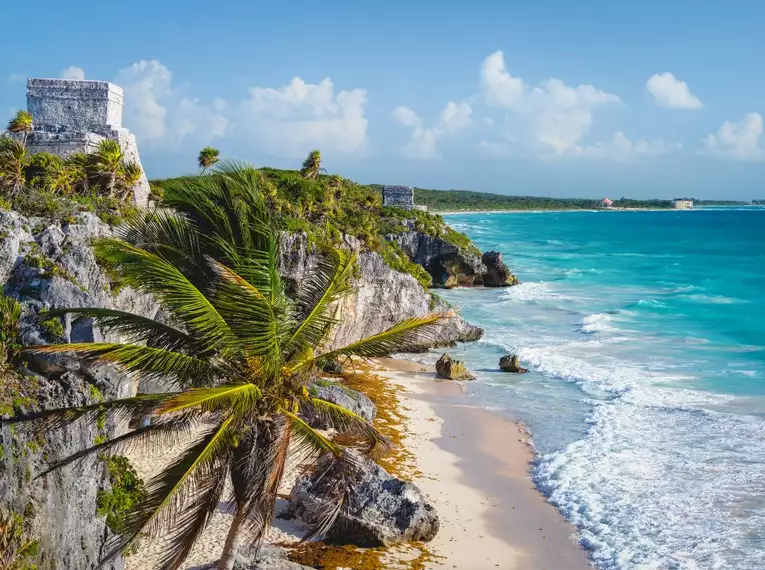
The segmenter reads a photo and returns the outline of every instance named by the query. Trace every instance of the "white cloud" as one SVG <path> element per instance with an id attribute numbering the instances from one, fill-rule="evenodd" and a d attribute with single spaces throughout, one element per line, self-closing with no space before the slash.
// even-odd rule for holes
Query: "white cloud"
<path id="1" fill-rule="evenodd" d="M 560 79 L 551 78 L 532 88 L 526 85 L 521 78 L 513 77 L 507 70 L 502 52 L 498 51 L 488 56 L 480 67 L 480 83 L 486 103 L 491 106 L 502 108 L 512 115 L 513 137 L 519 136 L 518 130 L 524 131 L 523 137 L 534 154 L 545 156 L 559 156 L 575 148 L 590 129 L 593 122 L 593 109 L 621 102 L 617 95 L 600 90 L 591 85 L 568 86 Z"/>
<path id="2" fill-rule="evenodd" d="M 230 126 L 230 120 L 226 115 L 227 103 L 217 98 L 208 103 L 185 94 L 185 89 L 174 86 L 172 72 L 157 60 L 142 60 L 120 71 L 115 81 L 123 87 L 125 99 L 124 124 L 135 133 L 140 142 L 156 146 L 173 146 L 189 138 L 200 144 L 206 144 L 216 138 L 226 136 Z"/>
<path id="3" fill-rule="evenodd" d="M 85 72 L 82 68 L 75 66 L 69 66 L 61 72 L 60 79 L 84 80 L 86 76 Z"/>
<path id="4" fill-rule="evenodd" d="M 424 128 L 422 120 L 417 113 L 406 107 L 400 106 L 393 110 L 394 118 L 403 125 L 413 129 L 412 133 L 408 142 L 403 148 L 404 155 L 409 159 L 418 160 L 432 160 L 441 158 L 437 148 L 437 141 L 447 134 L 469 127 L 472 123 L 472 107 L 466 102 L 456 103 L 450 100 L 441 112 L 436 126 L 429 128 Z"/>
<path id="5" fill-rule="evenodd" d="M 760 145 L 760 139 L 763 133 L 763 118 L 758 112 L 748 113 L 741 121 L 735 123 L 727 121 L 721 126 L 716 135 L 711 134 L 703 139 L 704 148 L 701 153 L 722 158 L 727 158 L 740 161 L 759 161 L 765 159 L 765 151 Z"/>
<path id="6" fill-rule="evenodd" d="M 260 87 L 250 89 L 248 98 L 239 105 L 237 123 L 241 122 L 257 142 L 274 154 L 287 157 L 300 158 L 314 148 L 345 153 L 351 153 L 362 150 L 366 143 L 367 120 L 365 116 L 366 91 L 362 89 L 344 90 L 335 93 L 331 79 L 326 78 L 317 84 L 306 83 L 303 79 L 295 76 L 290 83 L 277 89 Z"/>
<path id="7" fill-rule="evenodd" d="M 13 73 L 8 76 L 8 83 L 12 84 L 19 83 L 24 83 L 26 80 L 26 76 L 23 74 L 17 73 Z"/>
<path id="8" fill-rule="evenodd" d="M 646 88 L 651 94 L 658 105 L 665 108 L 680 109 L 698 109 L 702 108 L 703 104 L 696 96 L 691 93 L 687 83 L 678 79 L 670 72 L 655 74 L 649 78 L 646 84 Z"/>
<path id="9" fill-rule="evenodd" d="M 668 143 L 661 139 L 646 140 L 642 139 L 632 141 L 621 132 L 616 132 L 610 142 L 600 142 L 590 145 L 573 149 L 573 153 L 588 158 L 608 160 L 619 162 L 627 162 L 639 156 L 660 156 L 679 152 L 682 148 L 682 143 Z"/>

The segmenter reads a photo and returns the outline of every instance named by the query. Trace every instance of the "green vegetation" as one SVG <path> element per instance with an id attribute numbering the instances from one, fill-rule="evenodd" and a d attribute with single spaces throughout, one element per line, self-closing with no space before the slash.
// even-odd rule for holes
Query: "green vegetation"
<path id="1" fill-rule="evenodd" d="M 396 246 L 387 242 L 384 236 L 408 231 L 410 224 L 418 231 L 442 238 L 471 253 L 479 253 L 468 237 L 448 227 L 439 215 L 416 210 L 412 211 L 382 206 L 382 197 L 378 190 L 335 175 L 322 174 L 321 154 L 314 150 L 305 160 L 301 171 L 282 170 L 263 168 L 257 171 L 259 187 L 279 229 L 290 232 L 305 232 L 310 243 L 323 247 L 337 247 L 342 245 L 342 235 L 349 235 L 360 240 L 365 247 L 381 254 L 393 269 L 410 273 L 425 287 L 429 287 L 432 281 L 431 276 L 420 266 L 414 263 Z M 194 177 L 177 178 L 151 181 L 152 193 L 162 195 L 193 181 Z"/>
<path id="2" fill-rule="evenodd" d="M 19 361 L 21 350 L 21 343 L 19 329 L 19 323 L 21 316 L 21 306 L 16 299 L 5 296 L 0 296 L 0 368 L 5 368 Z"/>
<path id="3" fill-rule="evenodd" d="M 427 206 L 429 210 L 437 211 L 528 210 L 559 210 L 596 209 L 600 207 L 600 199 L 556 198 L 552 198 L 532 196 L 510 196 L 497 194 L 456 190 L 448 190 L 444 191 L 415 188 L 415 203 Z M 667 209 L 674 207 L 671 200 L 636 200 L 625 198 L 614 200 L 613 207 L 618 208 L 634 208 Z"/>
<path id="4" fill-rule="evenodd" d="M 146 489 L 143 481 L 139 476 L 127 458 L 120 456 L 112 456 L 105 459 L 111 490 L 100 490 L 97 495 L 97 514 L 106 518 L 107 524 L 113 533 L 118 534 L 124 532 L 129 525 L 129 514 L 146 499 Z"/>
<path id="5" fill-rule="evenodd" d="M 225 164 L 210 175 L 201 175 L 165 186 L 165 209 L 149 212 L 125 228 L 124 239 L 102 237 L 93 244 L 100 261 L 130 285 L 163 303 L 178 328 L 133 314 L 102 308 L 74 308 L 51 311 L 49 317 L 67 314 L 94 319 L 96 325 L 133 341 L 126 343 L 75 343 L 29 348 L 43 354 L 75 352 L 84 360 L 109 363 L 131 374 L 156 377 L 179 387 L 177 392 L 152 394 L 0 419 L 0 424 L 33 421 L 48 431 L 82 420 L 95 423 L 128 417 L 150 420 L 128 434 L 99 443 L 55 464 L 56 469 L 90 454 L 113 458 L 123 446 L 163 446 L 196 427 L 202 430 L 145 488 L 145 495 L 128 506 L 127 496 L 104 504 L 125 506 L 114 521 L 117 531 L 106 547 L 106 559 L 131 550 L 139 537 L 165 536 L 163 562 L 170 568 L 179 568 L 220 499 L 228 479 L 233 484 L 234 514 L 218 569 L 231 570 L 241 541 L 259 542 L 267 532 L 274 510 L 277 493 L 290 454 L 307 465 L 322 457 L 349 473 L 327 498 L 328 511 L 315 531 L 319 535 L 329 530 L 351 482 L 355 463 L 344 444 L 319 433 L 301 420 L 300 410 L 318 415 L 361 450 L 370 453 L 389 445 L 386 437 L 358 414 L 311 396 L 308 387 L 325 363 L 350 358 L 379 356 L 427 338 L 440 313 L 404 320 L 387 330 L 339 349 L 323 349 L 335 323 L 330 306 L 348 292 L 357 261 L 354 255 L 338 249 L 326 249 L 296 298 L 290 297 L 278 269 L 279 221 L 271 218 L 263 172 L 241 165 Z M 319 192 L 329 187 L 297 176 L 297 187 Z"/>
<path id="6" fill-rule="evenodd" d="M 27 111 L 20 110 L 16 114 L 9 122 L 7 126 L 7 130 L 8 132 L 22 137 L 22 144 L 26 145 L 26 139 L 33 129 L 33 116 Z"/>
<path id="7" fill-rule="evenodd" d="M 142 175 L 142 170 L 137 164 L 125 160 L 119 144 L 111 140 L 103 140 L 93 154 L 76 153 L 64 159 L 46 152 L 30 154 L 22 141 L 8 135 L 0 136 L 0 206 L 13 209 L 26 216 L 37 216 L 69 224 L 79 212 L 88 211 L 95 213 L 106 222 L 112 224 L 120 223 L 123 218 L 134 215 L 134 209 L 127 203 L 133 188 Z"/>
<path id="8" fill-rule="evenodd" d="M 29 528 L 28 519 L 15 513 L 9 513 L 4 509 L 0 509 L 0 570 L 37 570 L 38 567 L 36 563 L 39 553 L 39 541 L 29 537 Z"/>

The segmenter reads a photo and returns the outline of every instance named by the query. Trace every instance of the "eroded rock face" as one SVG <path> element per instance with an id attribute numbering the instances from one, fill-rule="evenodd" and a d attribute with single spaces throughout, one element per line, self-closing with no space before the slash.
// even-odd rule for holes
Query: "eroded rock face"
<path id="1" fill-rule="evenodd" d="M 474 376 L 468 371 L 462 361 L 454 360 L 447 354 L 443 354 L 436 363 L 435 367 L 438 376 L 452 380 L 473 380 Z"/>
<path id="2" fill-rule="evenodd" d="M 444 239 L 421 232 L 410 231 L 386 236 L 388 240 L 397 243 L 410 259 L 424 267 L 432 277 L 434 286 L 450 288 L 457 287 L 490 286 L 509 286 L 519 283 L 502 261 L 502 256 L 497 252 L 488 252 L 482 255 L 460 248 Z"/>
<path id="3" fill-rule="evenodd" d="M 324 380 L 318 380 L 309 387 L 309 393 L 315 397 L 338 405 L 359 415 L 370 422 L 374 419 L 377 413 L 376 406 L 369 397 L 359 391 L 353 390 L 342 385 Z M 324 419 L 314 414 L 306 413 L 303 418 L 313 427 L 319 429 L 326 429 L 330 427 Z"/>
<path id="4" fill-rule="evenodd" d="M 353 291 L 337 303 L 335 317 L 340 322 L 333 332 L 329 345 L 335 349 L 384 330 L 405 318 L 424 315 L 434 311 L 447 310 L 447 306 L 440 301 L 435 302 L 429 293 L 411 275 L 392 270 L 378 253 L 361 251 L 361 244 L 353 238 L 346 237 L 344 247 L 359 252 L 359 271 L 353 282 Z M 299 291 L 302 284 L 308 280 L 319 259 L 308 245 L 305 234 L 283 235 L 280 246 L 281 260 L 281 271 L 293 290 Z M 477 340 L 483 333 L 482 329 L 473 326 L 455 314 L 440 323 L 430 338 L 419 344 L 402 348 L 401 352 L 417 352 L 440 346 L 454 346 L 456 342 Z"/>
<path id="5" fill-rule="evenodd" d="M 489 251 L 482 254 L 482 261 L 486 268 L 486 271 L 483 277 L 483 284 L 487 287 L 500 287 L 516 285 L 520 283 L 516 276 L 512 274 L 503 260 L 502 253 L 495 251 Z"/>
<path id="6" fill-rule="evenodd" d="M 347 507 L 330 530 L 327 539 L 334 542 L 366 547 L 385 546 L 413 540 L 428 541 L 434 538 L 439 528 L 439 520 L 434 508 L 416 485 L 393 477 L 371 460 L 353 451 L 348 452 L 356 455 L 361 466 L 355 476 Z M 332 468 L 327 471 L 327 462 L 321 462 L 313 473 L 301 476 L 297 481 L 290 496 L 293 512 L 309 525 L 316 524 L 327 507 L 326 490 L 332 486 L 339 474 Z"/>
<path id="7" fill-rule="evenodd" d="M 105 338 L 89 319 L 60 319 L 57 326 L 42 327 L 36 315 L 53 308 L 94 306 L 115 308 L 153 317 L 159 305 L 150 297 L 126 287 L 116 295 L 112 294 L 109 279 L 98 266 L 90 246 L 91 238 L 111 234 L 111 229 L 92 214 L 81 214 L 73 225 L 47 224 L 38 219 L 27 219 L 14 212 L 0 211 L 0 281 L 4 294 L 19 299 L 23 309 L 20 333 L 24 345 L 101 340 Z M 39 536 L 44 568 L 64 568 L 74 570 L 88 570 L 97 566 L 108 531 L 103 518 L 96 515 L 96 494 L 109 485 L 102 463 L 96 458 L 90 458 L 62 469 L 41 479 L 33 479 L 47 464 L 43 457 L 54 462 L 93 444 L 96 436 L 117 434 L 124 426 L 108 425 L 102 430 L 92 423 L 77 422 L 64 429 L 46 432 L 43 439 L 25 425 L 15 426 L 13 432 L 7 427 L 0 428 L 0 444 L 5 452 L 0 458 L 0 502 L 11 510 L 31 519 L 35 534 Z M 53 408 L 94 403 L 100 398 L 113 399 L 133 395 L 135 388 L 126 377 L 103 365 L 86 365 L 68 354 L 52 356 L 31 356 L 27 358 L 29 370 L 21 370 L 23 385 L 33 397 L 25 401 L 21 409 L 28 411 L 33 407 Z M 119 559 L 106 568 L 121 569 L 123 562 Z"/>

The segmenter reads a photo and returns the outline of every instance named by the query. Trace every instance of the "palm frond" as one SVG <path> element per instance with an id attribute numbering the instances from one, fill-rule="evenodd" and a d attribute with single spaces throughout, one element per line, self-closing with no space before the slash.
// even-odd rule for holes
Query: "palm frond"
<path id="1" fill-rule="evenodd" d="M 67 309 L 54 309 L 45 313 L 45 318 L 69 315 L 93 319 L 94 323 L 105 332 L 112 332 L 125 337 L 132 342 L 143 342 L 152 347 L 173 351 L 182 350 L 187 353 L 195 354 L 198 344 L 193 337 L 175 328 L 146 317 L 112 309 L 96 308 L 69 308 Z"/>
<path id="2" fill-rule="evenodd" d="M 27 347 L 24 351 L 41 354 L 57 354 L 73 352 L 88 360 L 114 364 L 127 371 L 145 378 L 156 378 L 176 386 L 208 386 L 213 384 L 220 372 L 211 361 L 164 349 L 132 344 L 108 343 L 73 343 L 69 344 L 46 345 Z"/>
<path id="3" fill-rule="evenodd" d="M 215 387 L 190 389 L 174 395 L 166 400 L 157 408 L 156 413 L 160 415 L 171 414 L 192 409 L 197 409 L 204 412 L 213 412 L 225 410 L 230 410 L 242 416 L 253 408 L 262 396 L 261 390 L 254 384 L 247 383 L 245 384 L 231 384 Z"/>
<path id="4" fill-rule="evenodd" d="M 381 433 L 369 422 L 358 414 L 334 403 L 318 398 L 310 398 L 310 400 L 302 402 L 301 407 L 305 406 L 318 416 L 331 428 L 341 433 L 346 433 L 361 438 L 365 445 L 365 451 L 369 452 L 390 449 L 391 441 Z"/>
<path id="5" fill-rule="evenodd" d="M 221 477 L 225 479 L 228 472 L 233 443 L 232 425 L 236 417 L 232 415 L 206 432 L 183 452 L 174 462 L 146 484 L 146 495 L 144 500 L 138 504 L 127 514 L 123 531 L 113 537 L 105 546 L 106 553 L 101 562 L 101 566 L 127 550 L 143 536 L 154 538 L 161 536 L 167 529 L 181 529 L 174 532 L 176 540 L 169 542 L 164 561 L 187 555 L 196 535 L 188 533 L 189 525 L 199 524 L 198 518 L 191 521 L 183 512 L 191 505 L 197 505 L 210 499 L 211 486 L 217 485 Z M 201 515 L 208 517 L 211 509 Z M 202 509 L 193 509 L 198 515 Z"/>
<path id="6" fill-rule="evenodd" d="M 356 262 L 356 256 L 337 249 L 328 249 L 322 256 L 316 269 L 301 283 L 300 292 L 301 311 L 304 315 L 303 319 L 295 329 L 285 349 L 288 353 L 301 352 L 306 346 L 315 347 L 325 340 L 328 332 L 337 321 L 328 315 L 329 306 L 350 290 L 350 282 Z"/>
<path id="7" fill-rule="evenodd" d="M 79 460 L 94 454 L 101 456 L 123 455 L 132 451 L 171 447 L 185 434 L 191 433 L 198 424 L 198 418 L 192 415 L 187 414 L 160 421 L 155 421 L 149 425 L 137 428 L 117 437 L 74 453 L 62 459 L 49 463 L 46 469 L 37 476 L 39 478 Z"/>
<path id="8" fill-rule="evenodd" d="M 281 413 L 287 418 L 294 437 L 298 440 L 299 445 L 296 449 L 296 453 L 303 455 L 308 455 L 313 454 L 317 456 L 329 453 L 337 457 L 342 456 L 342 448 L 331 441 L 309 425 L 298 416 L 283 409 Z"/>
<path id="9" fill-rule="evenodd" d="M 143 394 L 128 398 L 98 403 L 85 406 L 58 408 L 39 411 L 7 418 L 0 418 L 0 425 L 6 425 L 27 422 L 38 422 L 43 427 L 48 430 L 58 429 L 67 426 L 80 419 L 94 420 L 97 416 L 104 414 L 106 418 L 119 422 L 140 415 L 147 415 L 165 399 L 173 396 L 173 393 L 164 393 L 160 394 Z"/>
<path id="10" fill-rule="evenodd" d="M 316 362 L 332 361 L 342 356 L 348 357 L 353 356 L 358 356 L 367 358 L 380 357 L 431 341 L 436 331 L 435 325 L 448 315 L 444 313 L 434 313 L 423 316 L 413 317 L 403 320 L 384 331 L 357 341 L 346 346 L 323 353 L 315 358 Z M 313 363 L 302 363 L 302 366 Z"/>
<path id="11" fill-rule="evenodd" d="M 110 238 L 102 238 L 95 242 L 94 247 L 98 256 L 108 261 L 111 266 L 118 268 L 124 281 L 139 290 L 150 293 L 163 303 L 183 323 L 184 327 L 210 350 L 226 350 L 233 336 L 227 324 L 206 296 L 176 267 L 166 259 L 118 239 Z"/>

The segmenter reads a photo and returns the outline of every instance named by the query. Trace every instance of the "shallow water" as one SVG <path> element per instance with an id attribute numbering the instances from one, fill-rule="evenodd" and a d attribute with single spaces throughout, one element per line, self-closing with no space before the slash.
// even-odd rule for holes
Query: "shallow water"
<path id="1" fill-rule="evenodd" d="M 483 250 L 499 249 L 524 284 L 509 289 L 444 291 L 442 295 L 470 321 L 486 329 L 485 338 L 454 350 L 480 378 L 468 387 L 472 396 L 485 406 L 513 414 L 527 422 L 540 457 L 533 470 L 535 483 L 577 528 L 598 569 L 765 569 L 765 303 L 765 208 L 700 210 L 684 212 L 598 212 L 459 214 L 444 216 L 449 224 L 469 235 Z M 500 356 L 514 350 L 532 373 L 516 377 L 496 372 Z"/>

